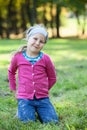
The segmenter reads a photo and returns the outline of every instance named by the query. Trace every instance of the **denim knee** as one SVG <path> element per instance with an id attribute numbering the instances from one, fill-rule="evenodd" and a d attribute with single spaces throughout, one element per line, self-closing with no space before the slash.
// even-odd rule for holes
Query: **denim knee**
<path id="1" fill-rule="evenodd" d="M 39 101 L 39 107 L 37 107 L 37 112 L 40 118 L 42 123 L 46 123 L 51 122 L 57 123 L 58 121 L 58 116 L 52 104 L 49 99 L 50 98 L 46 98 L 44 99 Z"/>
<path id="2" fill-rule="evenodd" d="M 35 121 L 35 111 L 34 107 L 33 107 L 29 105 L 29 100 L 25 99 L 18 99 L 18 116 L 19 120 L 20 120 L 24 122 L 33 121 Z"/>

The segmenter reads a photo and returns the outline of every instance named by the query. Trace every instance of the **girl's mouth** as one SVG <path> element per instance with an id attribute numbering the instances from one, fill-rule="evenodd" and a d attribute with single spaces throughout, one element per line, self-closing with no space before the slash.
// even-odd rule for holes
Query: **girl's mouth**
<path id="1" fill-rule="evenodd" d="M 35 45 L 34 48 L 38 49 L 37 45 L 36 47 Z"/>

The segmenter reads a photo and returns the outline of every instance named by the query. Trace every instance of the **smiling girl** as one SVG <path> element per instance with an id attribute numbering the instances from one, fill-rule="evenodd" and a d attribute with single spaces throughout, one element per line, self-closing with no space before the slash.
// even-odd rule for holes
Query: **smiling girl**
<path id="1" fill-rule="evenodd" d="M 15 53 L 11 61 L 8 71 L 8 75 L 10 90 L 14 92 L 16 96 L 18 103 L 18 115 L 17 115 L 20 120 L 24 122 L 33 121 L 35 121 L 36 120 L 35 113 L 37 113 L 39 118 L 42 123 L 47 123 L 52 122 L 57 123 L 58 121 L 58 117 L 52 104 L 50 101 L 49 96 L 49 91 L 53 86 L 56 82 L 56 74 L 54 65 L 51 60 L 49 56 L 41 51 L 46 43 L 48 38 L 48 34 L 46 30 L 43 26 L 39 25 L 35 25 L 37 26 L 30 27 L 26 32 L 26 35 L 27 45 L 22 47 L 20 50 Z M 18 73 L 18 87 L 16 87 L 16 70 Z"/>

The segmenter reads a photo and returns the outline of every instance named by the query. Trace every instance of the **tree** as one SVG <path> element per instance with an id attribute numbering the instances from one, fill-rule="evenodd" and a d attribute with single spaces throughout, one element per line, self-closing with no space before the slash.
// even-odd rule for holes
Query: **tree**
<path id="1" fill-rule="evenodd" d="M 26 30 L 27 26 L 31 26 L 37 23 L 44 23 L 44 24 L 47 28 L 51 28 L 52 32 L 52 36 L 54 37 L 54 28 L 56 28 L 56 37 L 61 37 L 60 35 L 60 31 L 61 19 L 60 21 L 61 8 L 64 7 L 68 8 L 73 11 L 76 16 L 78 24 L 81 26 L 80 19 L 79 15 L 80 17 L 81 13 L 83 16 L 83 20 L 82 33 L 86 32 L 85 31 L 86 18 L 87 8 L 86 0 L 74 0 L 76 1 L 70 0 L 39 0 L 41 1 L 37 0 L 6 0 L 5 2 L 2 0 L 0 0 L 0 34 L 2 38 L 3 36 L 3 31 L 6 32 L 7 36 L 8 39 L 10 34 L 10 33 L 15 32 L 13 33 L 18 34 L 20 30 Z M 55 7 L 55 14 L 53 14 L 53 11 Z M 2 5 L 4 6 L 1 6 Z"/>
<path id="2" fill-rule="evenodd" d="M 78 0 L 72 1 L 74 0 L 68 0 L 68 6 L 66 7 L 69 7 L 74 13 L 77 19 L 78 26 L 81 26 L 80 18 L 81 14 L 83 16 L 83 20 L 82 33 L 83 35 L 85 32 L 86 19 L 87 15 L 86 17 L 87 13 L 87 1 L 85 0 Z"/>
<path id="3" fill-rule="evenodd" d="M 2 39 L 3 37 L 3 19 L 1 9 L 0 7 L 0 35 Z"/>
<path id="4" fill-rule="evenodd" d="M 37 16 L 36 9 L 36 0 L 31 1 L 33 0 L 27 0 L 25 1 L 26 7 L 26 11 L 28 16 L 29 22 L 30 20 L 30 25 L 34 26 L 33 25 L 36 23 Z"/>

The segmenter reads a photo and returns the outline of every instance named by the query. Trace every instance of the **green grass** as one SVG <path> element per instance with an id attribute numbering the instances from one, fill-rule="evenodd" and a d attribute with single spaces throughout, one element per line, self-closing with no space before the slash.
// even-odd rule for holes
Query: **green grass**
<path id="1" fill-rule="evenodd" d="M 52 124 L 54 123 L 48 124 L 42 124 L 37 120 L 35 123 L 31 122 L 24 124 L 22 123 L 14 117 L 17 109 L 17 102 L 14 97 L 12 93 L 10 93 L 9 88 L 7 77 L 7 71 L 10 61 L 10 52 L 18 48 L 23 42 L 19 40 L 0 40 L 0 130 L 42 130 L 40 129 L 47 130 L 87 130 L 87 40 L 71 39 L 53 39 L 48 41 L 43 50 L 45 53 L 49 54 L 55 65 L 58 79 L 57 83 L 53 87 L 50 92 L 50 98 L 59 116 L 59 124 Z"/>

